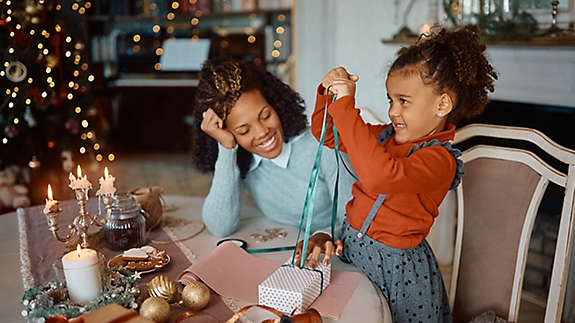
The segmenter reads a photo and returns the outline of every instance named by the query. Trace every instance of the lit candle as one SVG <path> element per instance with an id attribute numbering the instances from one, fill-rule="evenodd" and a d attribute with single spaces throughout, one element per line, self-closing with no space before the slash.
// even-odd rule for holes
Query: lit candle
<path id="1" fill-rule="evenodd" d="M 66 283 L 70 298 L 74 302 L 80 304 L 84 304 L 88 303 L 97 297 L 100 293 L 102 289 L 102 284 L 98 260 L 98 256 L 95 250 L 86 248 L 82 249 L 79 244 L 76 249 L 62 256 L 62 261 Z"/>
<path id="2" fill-rule="evenodd" d="M 100 188 L 96 193 L 97 195 L 106 196 L 112 196 L 116 192 L 116 188 L 114 186 L 115 179 L 112 175 L 108 173 L 108 169 L 109 168 L 105 167 L 104 177 L 99 178 Z"/>
<path id="3" fill-rule="evenodd" d="M 82 172 L 79 164 L 77 167 L 77 179 L 71 172 L 69 175 L 70 182 L 69 187 L 74 190 L 79 189 L 91 189 L 92 187 L 91 183 L 87 180 L 87 175 L 82 176 Z"/>
<path id="4" fill-rule="evenodd" d="M 59 210 L 59 208 L 58 201 L 53 199 L 53 195 L 51 187 L 49 183 L 47 193 L 48 197 L 46 200 L 46 204 L 44 210 L 43 209 L 44 214 L 52 213 L 60 211 Z"/>

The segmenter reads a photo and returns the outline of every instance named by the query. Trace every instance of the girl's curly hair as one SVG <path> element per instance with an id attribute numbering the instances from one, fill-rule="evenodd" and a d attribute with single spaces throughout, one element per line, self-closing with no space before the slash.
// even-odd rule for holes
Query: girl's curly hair
<path id="1" fill-rule="evenodd" d="M 488 102 L 488 91 L 494 92 L 494 82 L 497 78 L 497 74 L 493 67 L 488 61 L 484 53 L 486 46 L 480 42 L 480 29 L 475 25 L 467 25 L 453 30 L 442 29 L 412 46 L 402 48 L 397 52 L 398 56 L 389 70 L 389 74 L 405 67 L 415 67 L 418 71 L 425 84 L 432 85 L 439 92 L 450 90 L 456 94 L 454 109 L 449 113 L 447 121 L 456 124 L 464 120 L 480 114 Z"/>
<path id="2" fill-rule="evenodd" d="M 307 121 L 303 99 L 287 85 L 266 70 L 262 66 L 252 62 L 222 58 L 216 58 L 204 62 L 200 75 L 200 81 L 195 96 L 193 111 L 194 122 L 192 130 L 192 158 L 195 164 L 201 171 L 208 172 L 213 171 L 218 154 L 217 141 L 202 131 L 200 127 L 202 120 L 202 113 L 210 108 L 224 121 L 241 94 L 255 89 L 259 90 L 279 116 L 282 125 L 284 141 L 288 142 L 291 138 L 303 132 L 307 127 Z M 240 170 L 241 177 L 245 178 L 253 159 L 253 155 L 238 145 L 237 164 Z"/>

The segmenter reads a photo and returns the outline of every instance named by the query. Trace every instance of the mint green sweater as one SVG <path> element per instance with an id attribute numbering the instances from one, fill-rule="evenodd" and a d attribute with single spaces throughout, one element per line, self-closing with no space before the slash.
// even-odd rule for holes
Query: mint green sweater
<path id="1" fill-rule="evenodd" d="M 204 222 L 211 233 L 217 236 L 227 236 L 233 234 L 237 228 L 243 203 L 244 189 L 247 188 L 259 208 L 265 216 L 280 223 L 295 226 L 299 226 L 307 189 L 318 144 L 308 128 L 302 136 L 291 142 L 291 151 L 287 167 L 283 168 L 266 159 L 262 159 L 258 166 L 248 172 L 245 179 L 240 179 L 240 172 L 236 162 L 236 149 L 226 149 L 220 145 L 211 187 L 204 204 L 202 214 Z M 329 232 L 332 210 L 332 202 L 336 176 L 336 162 L 333 150 L 323 147 L 319 177 L 316 190 L 312 232 L 318 230 Z M 338 224 L 341 224 L 345 215 L 345 205 L 351 198 L 351 188 L 354 180 L 340 164 L 340 173 L 338 207 Z M 342 153 L 348 164 L 347 156 Z"/>

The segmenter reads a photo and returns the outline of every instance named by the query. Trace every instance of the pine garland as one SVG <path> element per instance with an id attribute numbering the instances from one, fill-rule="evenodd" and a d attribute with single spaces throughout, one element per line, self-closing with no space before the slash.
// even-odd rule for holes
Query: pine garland
<path id="1" fill-rule="evenodd" d="M 110 268 L 106 268 L 106 282 L 104 288 L 104 292 L 87 305 L 76 304 L 69 300 L 68 293 L 64 283 L 54 280 L 50 280 L 38 286 L 29 289 L 24 292 L 22 299 L 22 304 L 27 308 L 22 311 L 22 316 L 28 319 L 37 319 L 46 318 L 57 315 L 61 315 L 70 318 L 75 317 L 112 303 L 116 303 L 128 308 L 137 308 L 136 298 L 139 294 L 139 290 L 136 286 L 139 280 L 139 276 L 135 275 L 132 272 L 116 266 Z"/>

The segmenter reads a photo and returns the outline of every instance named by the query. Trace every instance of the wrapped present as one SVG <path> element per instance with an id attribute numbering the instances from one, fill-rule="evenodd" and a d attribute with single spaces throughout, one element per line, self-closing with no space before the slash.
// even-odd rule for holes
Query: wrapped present
<path id="1" fill-rule="evenodd" d="M 82 315 L 70 321 L 72 323 L 100 323 L 104 322 L 133 323 L 154 323 L 154 322 L 143 317 L 138 315 L 138 313 L 132 310 L 127 309 L 116 303 L 113 303 L 97 309 Z"/>
<path id="2" fill-rule="evenodd" d="M 330 282 L 331 270 L 331 264 L 326 266 L 320 263 L 315 271 L 307 268 L 301 268 L 285 265 L 280 267 L 258 286 L 258 304 L 272 307 L 286 314 L 299 313 L 303 313 L 323 291 Z"/>

